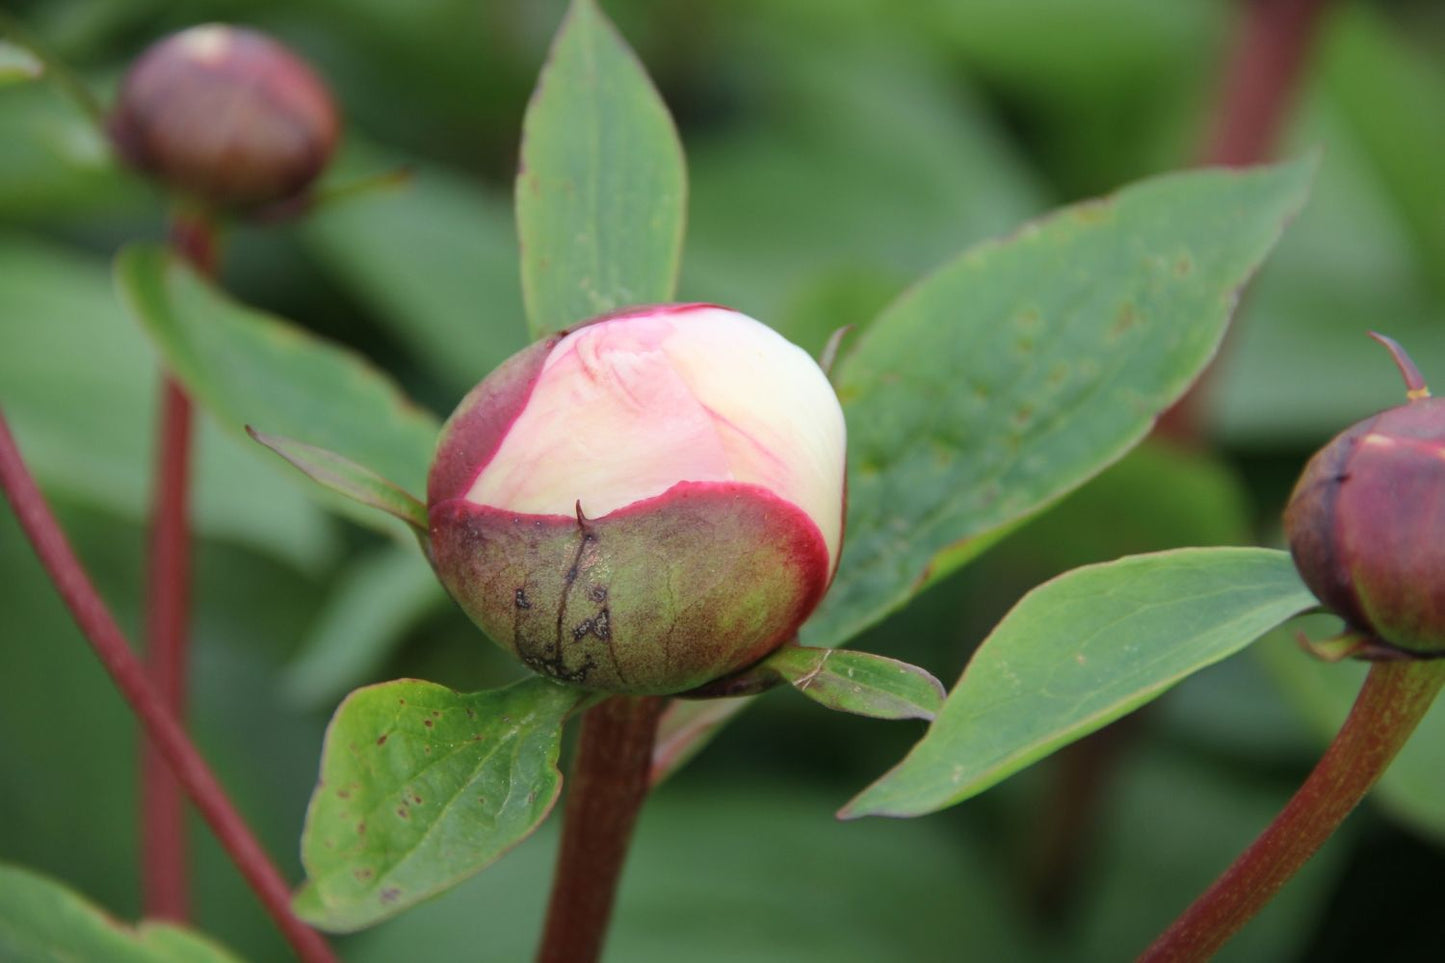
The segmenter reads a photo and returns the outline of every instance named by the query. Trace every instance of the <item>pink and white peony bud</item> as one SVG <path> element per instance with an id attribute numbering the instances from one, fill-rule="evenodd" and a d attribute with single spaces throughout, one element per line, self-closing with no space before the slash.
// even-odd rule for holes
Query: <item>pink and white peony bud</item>
<path id="1" fill-rule="evenodd" d="M 431 561 L 448 591 L 483 630 L 539 674 L 598 691 L 660 694 L 686 691 L 751 665 L 790 639 L 819 602 L 838 563 L 843 527 L 845 428 L 837 397 L 813 358 L 761 323 L 720 306 L 689 304 L 641 308 L 603 317 L 534 344 L 505 362 L 465 398 L 444 427 L 428 483 Z"/>

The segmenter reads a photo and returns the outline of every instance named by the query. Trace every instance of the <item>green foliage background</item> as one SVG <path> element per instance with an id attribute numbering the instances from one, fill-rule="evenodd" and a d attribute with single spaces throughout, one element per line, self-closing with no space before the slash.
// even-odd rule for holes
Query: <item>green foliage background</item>
<path id="1" fill-rule="evenodd" d="M 1192 162 L 1200 148 L 1236 8 L 1223 0 L 689 0 L 603 3 L 647 64 L 679 121 L 692 185 L 682 297 L 723 302 L 767 320 L 815 352 L 837 325 L 866 322 L 909 281 L 964 247 L 1057 205 Z M 833 823 L 832 811 L 904 754 L 922 726 L 844 718 L 792 697 L 764 699 L 654 798 L 643 817 L 610 952 L 621 960 L 769 960 L 1123 959 L 1135 952 L 1268 820 L 1307 769 L 1350 686 L 1296 656 L 1283 636 L 1189 680 L 1098 748 L 1049 760 L 961 807 L 923 820 Z M 1445 382 L 1445 183 L 1436 172 L 1445 148 L 1445 16 L 1423 2 L 1338 3 L 1322 32 L 1283 150 L 1326 148 L 1313 201 L 1256 282 L 1202 398 L 1216 457 L 1150 444 L 858 642 L 861 647 L 921 664 L 951 684 L 973 648 L 1023 590 L 1072 565 L 1173 545 L 1275 543 L 1279 509 L 1304 456 L 1343 426 L 1400 398 L 1395 372 L 1362 333 L 1376 327 L 1404 341 L 1428 376 Z M 272 30 L 312 58 L 333 82 L 349 118 L 339 177 L 402 162 L 417 166 L 412 188 L 339 206 L 295 227 L 240 231 L 227 252 L 226 286 L 243 299 L 355 346 L 439 414 L 526 338 L 509 197 L 522 109 L 563 4 L 525 0 L 199 0 L 47 0 L 20 4 L 23 19 L 104 90 L 137 51 L 163 32 L 206 19 L 232 19 Z M 207 428 L 201 440 L 194 714 L 195 733 L 271 849 L 298 880 L 297 842 L 326 719 L 346 689 L 410 675 L 471 692 L 520 676 L 383 538 L 325 515 L 271 455 Z M 0 88 L 0 401 L 107 597 L 135 635 L 155 382 L 154 359 L 111 288 L 109 258 L 123 241 L 162 235 L 161 199 L 114 168 L 84 120 L 46 84 Z M 138 915 L 133 726 L 4 512 L 0 519 L 0 859 L 58 876 L 123 919 Z M 1433 945 L 1429 881 L 1443 873 L 1445 720 L 1435 714 L 1411 764 L 1223 955 L 1224 960 L 1417 958 Z M 541 921 L 555 826 L 458 890 L 393 922 L 338 942 L 347 960 L 527 958 Z M 284 959 L 284 949 L 253 900 L 197 823 L 199 925 L 250 960 Z M 1102 784 L 1073 848 L 1047 855 L 1046 839 L 1069 814 L 1081 771 Z M 357 617 L 383 583 L 406 618 Z"/>

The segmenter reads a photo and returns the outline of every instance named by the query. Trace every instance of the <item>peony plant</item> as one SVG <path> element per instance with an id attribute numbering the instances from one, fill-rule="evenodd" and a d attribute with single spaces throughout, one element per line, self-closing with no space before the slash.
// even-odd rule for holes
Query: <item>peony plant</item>
<path id="1" fill-rule="evenodd" d="M 301 839 L 307 880 L 289 907 L 177 723 L 127 659 L 128 647 L 92 590 L 71 598 L 102 654 L 304 960 L 332 958 L 317 930 L 348 932 L 381 923 L 483 869 L 535 830 L 560 798 L 563 727 L 581 718 L 540 960 L 599 959 L 632 828 L 650 789 L 688 759 L 755 695 L 777 687 L 851 714 L 929 723 L 909 756 L 846 805 L 841 816 L 918 816 L 964 801 L 1317 604 L 1285 553 L 1264 549 L 1179 550 L 1078 569 L 1029 593 L 979 648 L 950 694 L 924 669 L 843 646 L 1123 455 L 1179 400 L 1216 351 L 1239 293 L 1305 199 L 1316 161 L 1165 176 L 1063 211 L 963 253 L 917 283 L 851 336 L 836 335 L 818 361 L 762 321 L 714 304 L 677 301 L 687 177 L 673 121 L 634 55 L 592 0 L 573 0 L 527 112 L 515 195 L 529 345 L 480 379 L 443 424 L 360 358 L 220 294 L 195 254 L 136 244 L 116 264 L 122 295 L 187 393 L 233 431 L 246 431 L 325 488 L 325 502 L 394 534 L 402 521 L 444 589 L 479 630 L 526 668 L 512 686 L 470 694 L 414 679 L 357 688 L 335 710 Z M 340 130 L 329 97 L 303 64 L 252 32 L 212 26 L 186 31 L 145 54 L 126 80 L 110 129 L 123 159 L 208 213 L 304 208 Z M 1194 959 L 1214 950 L 1283 883 L 1261 867 L 1301 865 L 1376 777 L 1440 686 L 1410 636 L 1319 591 L 1356 629 L 1375 632 L 1402 664 L 1373 672 L 1357 713 L 1293 809 L 1147 953 L 1151 959 Z M 0 479 L 59 582 L 74 589 L 78 562 L 63 554 L 8 432 L 0 431 Z M 1312 468 L 1289 522 L 1309 585 L 1312 553 L 1331 536 L 1338 491 L 1338 447 Z M 222 89 L 238 71 L 259 71 L 266 82 Z M 1380 422 L 1426 420 L 1422 405 Z M 1336 777 L 1364 759 L 1347 790 Z"/>

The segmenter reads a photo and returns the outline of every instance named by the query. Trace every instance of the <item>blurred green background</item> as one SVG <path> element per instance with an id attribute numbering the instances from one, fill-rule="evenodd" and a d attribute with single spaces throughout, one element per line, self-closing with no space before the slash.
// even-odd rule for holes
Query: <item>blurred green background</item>
<path id="1" fill-rule="evenodd" d="M 1241 4 L 1214 0 L 603 0 L 675 111 L 689 157 L 692 192 L 682 296 L 728 304 L 768 321 L 814 351 L 838 325 L 864 323 L 911 280 L 964 247 L 1056 206 L 1198 158 Z M 609 953 L 617 961 L 1121 960 L 1134 955 L 1254 836 L 1307 772 L 1358 682 L 1357 668 L 1312 666 L 1283 634 L 1185 684 L 1153 707 L 956 809 L 917 821 L 834 822 L 832 811 L 904 754 L 921 727 L 836 716 L 783 692 L 764 699 L 655 796 L 642 818 Z M 1445 8 L 1421 1 L 1335 3 L 1319 34 L 1280 152 L 1325 147 L 1315 198 L 1254 286 L 1202 396 L 1204 445 L 1188 451 L 1152 442 L 860 641 L 860 647 L 914 661 L 952 683 L 975 645 L 1023 590 L 1075 564 L 1174 545 L 1278 541 L 1278 513 L 1304 457 L 1344 425 L 1403 398 L 1395 370 L 1363 333 L 1378 328 L 1404 342 L 1427 375 L 1445 383 Z M 13 10 L 107 97 L 129 58 L 165 32 L 213 18 L 259 25 L 305 53 L 332 83 L 347 113 L 347 144 L 333 178 L 413 164 L 411 187 L 355 199 L 293 226 L 238 230 L 227 247 L 225 285 L 243 298 L 359 348 L 439 413 L 525 340 L 509 195 L 522 112 L 562 0 L 31 0 Z M 520 673 L 443 599 L 414 551 L 326 515 L 273 457 L 206 425 L 200 444 L 193 723 L 197 738 L 292 879 L 300 879 L 297 842 L 327 716 L 349 687 L 406 675 L 467 689 L 498 686 Z M 114 167 L 93 128 L 50 84 L 0 88 L 0 403 L 97 580 L 132 636 L 137 628 L 156 376 L 153 355 L 112 291 L 108 259 L 124 241 L 163 235 L 164 198 Z M 6 513 L 0 513 L 0 858 L 58 876 L 122 918 L 139 914 L 134 728 Z M 1426 959 L 1439 955 L 1433 884 L 1445 875 L 1445 714 L 1436 712 L 1375 800 L 1220 958 L 1234 960 Z M 551 826 L 470 884 L 376 930 L 337 941 L 348 961 L 528 959 L 540 924 L 556 831 Z M 197 822 L 197 923 L 250 959 L 288 958 L 266 917 Z"/>

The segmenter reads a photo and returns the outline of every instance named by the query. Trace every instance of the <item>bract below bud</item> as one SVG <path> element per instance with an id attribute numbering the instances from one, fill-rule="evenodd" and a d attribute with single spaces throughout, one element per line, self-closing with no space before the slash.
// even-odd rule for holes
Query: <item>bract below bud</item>
<path id="1" fill-rule="evenodd" d="M 430 557 L 444 585 L 475 623 L 534 670 L 564 682 L 600 691 L 661 694 L 686 691 L 752 664 L 789 639 L 819 602 L 835 570 L 842 536 L 845 429 L 835 394 L 813 359 L 765 326 L 736 312 L 708 305 L 670 305 L 610 315 L 533 345 L 503 364 L 464 399 L 443 430 L 428 486 Z"/>
<path id="2" fill-rule="evenodd" d="M 140 56 L 124 79 L 109 126 L 118 151 L 129 164 L 174 189 L 223 208 L 247 208 L 287 200 L 300 194 L 325 168 L 339 137 L 339 118 L 330 93 L 313 71 L 287 48 L 259 31 L 210 23 L 188 29 L 157 42 Z"/>
<path id="3" fill-rule="evenodd" d="M 1445 399 L 1432 399 L 1419 382 L 1411 385 L 1411 403 L 1384 411 L 1347 429 L 1316 454 L 1307 465 L 1286 508 L 1285 527 L 1296 566 L 1311 591 L 1355 631 L 1393 648 L 1416 654 L 1445 653 Z M 1414 369 L 1406 359 L 1400 363 L 1409 381 Z M 1399 361 L 1404 355 L 1391 343 Z"/>

